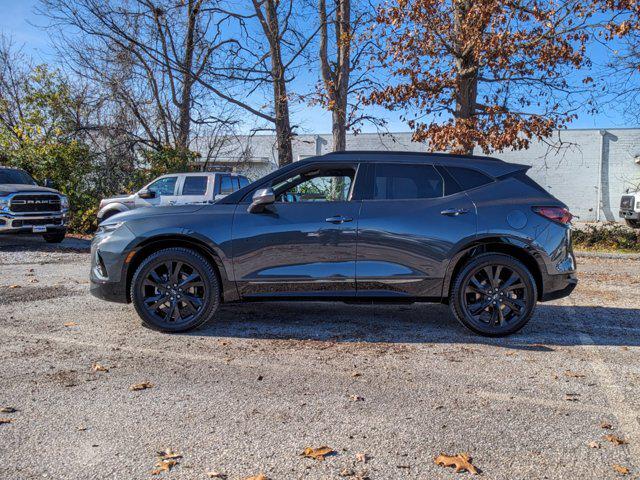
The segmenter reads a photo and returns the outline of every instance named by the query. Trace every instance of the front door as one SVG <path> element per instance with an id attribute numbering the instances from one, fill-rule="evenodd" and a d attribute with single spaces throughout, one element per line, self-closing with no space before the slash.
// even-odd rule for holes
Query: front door
<path id="1" fill-rule="evenodd" d="M 145 199 L 136 194 L 135 199 L 135 204 L 136 208 L 152 206 L 165 206 L 175 204 L 177 200 L 178 176 L 166 176 L 158 179 L 145 187 L 145 190 L 152 191 L 155 193 L 155 197 Z"/>
<path id="2" fill-rule="evenodd" d="M 475 206 L 458 187 L 449 188 L 440 172 L 432 165 L 424 163 L 416 164 L 394 163 L 373 163 L 369 168 L 368 181 L 371 185 L 367 196 L 363 199 L 359 223 L 357 263 L 357 288 L 359 297 L 375 296 L 432 298 L 441 296 L 442 283 L 449 260 L 460 244 L 472 238 L 476 232 L 476 219 Z"/>
<path id="3" fill-rule="evenodd" d="M 259 213 L 248 213 L 246 204 L 241 203 L 237 206 L 233 226 L 233 254 L 234 272 L 240 294 L 243 298 L 284 296 L 291 297 L 355 296 L 355 271 L 357 227 L 360 202 L 354 199 L 353 191 L 357 178 L 357 165 L 313 165 L 298 169 L 274 180 L 271 185 L 276 195 L 276 201 Z"/>

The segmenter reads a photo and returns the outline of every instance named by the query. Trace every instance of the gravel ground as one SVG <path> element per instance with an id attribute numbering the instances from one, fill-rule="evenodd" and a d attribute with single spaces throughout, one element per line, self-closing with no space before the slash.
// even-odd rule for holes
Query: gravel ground
<path id="1" fill-rule="evenodd" d="M 454 321 L 445 305 L 349 306 L 337 303 L 288 303 L 224 306 L 217 321 L 189 334 L 165 335 L 142 328 L 131 306 L 106 303 L 89 296 L 87 241 L 68 239 L 59 247 L 12 237 L 0 240 L 0 407 L 14 407 L 17 411 L 0 415 L 11 422 L 0 424 L 0 479 L 143 479 L 148 478 L 207 479 L 207 472 L 218 472 L 236 480 L 263 473 L 270 479 L 442 479 L 471 477 L 433 464 L 436 454 L 468 452 L 486 479 L 578 479 L 640 478 L 640 261 L 589 258 L 580 261 L 580 285 L 571 298 L 540 305 L 530 324 L 518 335 L 493 341 L 472 335 Z M 169 448 L 183 456 L 171 471 L 152 476 L 157 452 Z M 301 457 L 302 449 L 327 445 L 337 452 L 322 461 Z M 152 388 L 132 392 L 131 385 L 150 381 Z M 619 446 L 603 438 L 612 434 L 628 443 Z M 615 464 L 630 469 L 625 478 L 613 469 Z M 91 370 L 96 362 L 109 372 Z"/>

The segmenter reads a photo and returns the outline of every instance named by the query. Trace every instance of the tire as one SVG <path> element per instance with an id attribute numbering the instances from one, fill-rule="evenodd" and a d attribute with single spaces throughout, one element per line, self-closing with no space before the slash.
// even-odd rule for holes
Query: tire
<path id="1" fill-rule="evenodd" d="M 65 239 L 66 231 L 60 231 L 62 232 L 58 232 L 46 234 L 43 235 L 43 239 L 48 243 L 60 243 Z"/>
<path id="2" fill-rule="evenodd" d="M 635 220 L 627 219 L 625 221 L 628 227 L 629 226 L 630 228 L 639 229 L 640 229 L 640 222 L 639 220 Z"/>
<path id="3" fill-rule="evenodd" d="M 485 253 L 471 259 L 456 276 L 450 295 L 450 307 L 456 319 L 473 332 L 487 337 L 500 337 L 515 333 L 524 327 L 533 314 L 537 300 L 537 288 L 535 280 L 528 268 L 515 258 L 505 254 Z"/>
<path id="4" fill-rule="evenodd" d="M 168 248 L 153 253 L 143 261 L 137 269 L 132 279 L 130 293 L 133 304 L 144 325 L 155 330 L 171 333 L 183 332 L 199 327 L 213 317 L 219 307 L 221 295 L 220 283 L 213 266 L 205 257 L 195 251 L 185 248 Z"/>

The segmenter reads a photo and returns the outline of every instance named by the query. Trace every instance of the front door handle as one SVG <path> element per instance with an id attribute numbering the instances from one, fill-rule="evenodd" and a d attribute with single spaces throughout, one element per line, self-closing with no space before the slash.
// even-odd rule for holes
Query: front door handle
<path id="1" fill-rule="evenodd" d="M 341 224 L 346 222 L 350 222 L 354 219 L 340 215 L 336 215 L 336 216 L 326 218 L 325 222 L 336 224 Z"/>
<path id="2" fill-rule="evenodd" d="M 454 208 L 450 209 L 446 209 L 441 211 L 441 214 L 447 216 L 459 216 L 459 215 L 468 213 L 469 209 L 457 208 Z"/>

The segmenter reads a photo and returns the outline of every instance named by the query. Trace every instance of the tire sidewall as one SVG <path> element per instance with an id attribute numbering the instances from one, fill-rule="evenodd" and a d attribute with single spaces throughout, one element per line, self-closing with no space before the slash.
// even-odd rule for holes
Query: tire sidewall
<path id="1" fill-rule="evenodd" d="M 212 265 L 208 260 L 198 253 L 192 250 L 184 248 L 167 248 L 152 254 L 141 263 L 134 274 L 131 282 L 130 291 L 132 302 L 144 325 L 152 329 L 165 332 L 182 332 L 196 328 L 210 319 L 217 310 L 220 302 L 220 285 Z M 197 316 L 189 322 L 178 325 L 171 325 L 167 323 L 161 322 L 149 313 L 144 306 L 142 288 L 142 283 L 151 270 L 159 264 L 168 261 L 180 261 L 188 264 L 199 273 L 205 284 L 205 295 L 203 308 Z"/>
<path id="2" fill-rule="evenodd" d="M 492 337 L 501 337 L 517 332 L 527 324 L 534 312 L 537 300 L 537 288 L 535 280 L 527 267 L 515 258 L 508 255 L 487 253 L 480 255 L 469 261 L 457 276 L 452 289 L 450 305 L 455 317 L 467 328 L 480 335 Z M 512 324 L 508 324 L 498 329 L 491 327 L 483 328 L 472 319 L 464 307 L 464 291 L 463 287 L 471 276 L 479 269 L 491 265 L 501 265 L 514 270 L 519 274 L 526 288 L 527 302 L 527 311 L 522 319 Z"/>

